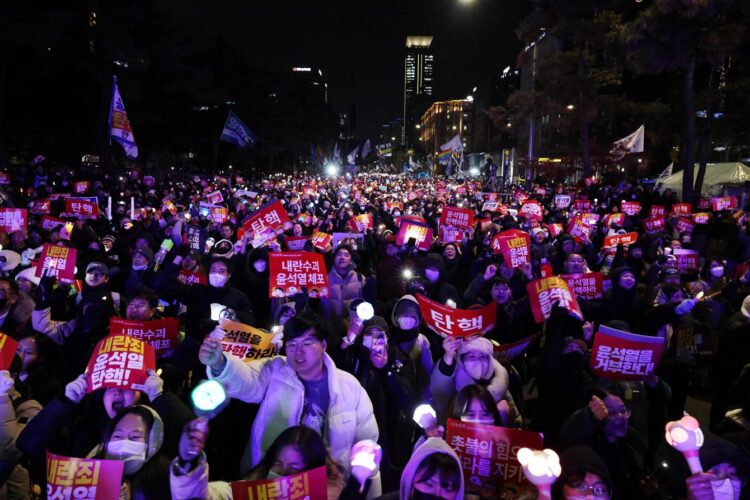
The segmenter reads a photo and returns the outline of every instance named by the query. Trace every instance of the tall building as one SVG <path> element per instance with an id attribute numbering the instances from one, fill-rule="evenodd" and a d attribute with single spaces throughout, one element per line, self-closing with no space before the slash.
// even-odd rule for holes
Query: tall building
<path id="1" fill-rule="evenodd" d="M 434 154 L 440 151 L 440 146 L 445 143 L 457 134 L 459 134 L 465 147 L 472 143 L 473 98 L 462 99 L 434 102 L 423 115 L 419 124 L 420 140 L 425 152 Z"/>
<path id="2" fill-rule="evenodd" d="M 404 80 L 403 113 L 404 125 L 400 142 L 408 148 L 415 146 L 418 135 L 416 127 L 421 116 L 430 104 L 434 92 L 433 71 L 434 57 L 430 50 L 430 46 L 433 40 L 433 36 L 408 36 L 406 40 L 406 54 L 404 66 Z"/>

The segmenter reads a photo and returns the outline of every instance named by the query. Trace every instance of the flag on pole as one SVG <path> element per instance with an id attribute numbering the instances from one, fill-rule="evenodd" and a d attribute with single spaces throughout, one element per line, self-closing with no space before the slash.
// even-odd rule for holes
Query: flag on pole
<path id="1" fill-rule="evenodd" d="M 113 86 L 112 97 L 109 116 L 110 138 L 110 145 L 113 138 L 122 146 L 127 157 L 133 159 L 137 158 L 138 154 L 138 150 L 127 115 L 124 104 L 118 89 L 116 76 L 113 76 Z"/>
<path id="2" fill-rule="evenodd" d="M 644 151 L 645 125 L 641 125 L 637 130 L 625 137 L 614 142 L 609 155 L 614 159 L 619 159 L 630 153 L 640 153 Z"/>
<path id="3" fill-rule="evenodd" d="M 361 158 L 365 159 L 367 157 L 371 149 L 370 139 L 367 139 L 362 148 Z"/>
<path id="4" fill-rule="evenodd" d="M 350 153 L 347 157 L 348 163 L 350 164 L 354 164 L 359 152 L 359 145 L 357 145 Z"/>
<path id="5" fill-rule="evenodd" d="M 452 153 L 453 153 L 452 149 L 446 149 L 448 150 L 444 150 L 437 154 L 437 159 L 439 163 L 450 163 L 452 157 Z"/>
<path id="6" fill-rule="evenodd" d="M 670 163 L 659 175 L 657 178 L 662 178 L 667 177 L 672 175 L 673 165 L 673 163 Z"/>
<path id="7" fill-rule="evenodd" d="M 248 146 L 253 146 L 257 143 L 257 138 L 253 132 L 246 126 L 232 110 L 230 110 L 221 135 L 220 140 L 234 144 L 242 148 Z"/>
<path id="8" fill-rule="evenodd" d="M 464 147 L 460 137 L 457 133 L 450 141 L 440 146 L 441 151 L 451 150 L 457 152 L 463 151 Z"/>
<path id="9" fill-rule="evenodd" d="M 337 142 L 334 144 L 333 159 L 334 163 L 339 164 L 341 160 L 341 154 L 339 146 Z"/>

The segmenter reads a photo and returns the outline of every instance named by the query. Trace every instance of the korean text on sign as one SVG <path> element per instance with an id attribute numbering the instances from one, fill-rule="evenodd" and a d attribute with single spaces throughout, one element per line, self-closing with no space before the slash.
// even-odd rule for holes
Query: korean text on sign
<path id="1" fill-rule="evenodd" d="M 327 500 L 327 484 L 326 467 L 322 466 L 299 474 L 266 480 L 246 481 L 236 481 L 231 483 L 232 497 L 236 500 Z"/>
<path id="2" fill-rule="evenodd" d="M 577 298 L 583 298 L 589 300 L 601 298 L 603 293 L 603 278 L 601 272 L 590 272 L 592 273 L 569 274 L 559 276 L 566 281 L 570 289 L 574 291 Z"/>
<path id="3" fill-rule="evenodd" d="M 518 268 L 531 263 L 530 246 L 530 238 L 529 234 L 522 231 L 516 231 L 511 234 L 506 234 L 512 231 L 507 231 L 496 235 L 496 245 L 503 256 L 505 263 L 511 267 Z M 495 243 L 493 240 L 493 251 L 495 248 Z"/>
<path id="4" fill-rule="evenodd" d="M 95 347 L 90 358 L 87 371 L 88 385 L 88 392 L 92 392 L 100 388 L 110 387 L 132 389 L 133 384 L 142 384 L 147 377 L 146 371 L 150 369 L 154 371 L 156 366 L 154 349 L 151 345 L 134 337 L 122 335 L 111 335 L 101 340 Z"/>
<path id="5" fill-rule="evenodd" d="M 280 201 L 276 201 L 261 208 L 247 220 L 242 224 L 246 231 L 261 232 L 266 228 L 275 229 L 283 225 L 290 220 L 288 214 L 283 205 Z"/>
<path id="6" fill-rule="evenodd" d="M 664 347 L 664 339 L 660 337 L 644 336 L 618 330 L 601 325 L 594 338 L 594 342 L 590 365 L 594 373 L 601 377 L 620 380 L 640 380 L 657 369 Z"/>
<path id="7" fill-rule="evenodd" d="M 468 228 L 473 226 L 474 220 L 474 214 L 473 210 L 456 207 L 445 206 L 441 214 L 440 223 L 441 226 L 450 226 L 458 228 Z"/>
<path id="8" fill-rule="evenodd" d="M 300 292 L 305 288 L 311 296 L 328 296 L 328 277 L 324 260 L 321 254 L 310 252 L 274 252 L 269 254 L 270 282 L 269 296 L 274 297 L 293 295 Z"/>
<path id="9" fill-rule="evenodd" d="M 421 223 L 404 219 L 401 222 L 396 242 L 397 245 L 402 245 L 413 238 L 418 249 L 427 251 L 432 243 L 433 233 L 433 229 Z"/>
<path id="10" fill-rule="evenodd" d="M 536 493 L 534 486 L 528 482 L 523 473 L 522 467 L 517 459 L 517 451 L 523 447 L 543 449 L 543 439 L 540 433 L 476 423 L 463 422 L 459 420 L 449 419 L 447 424 L 446 441 L 459 457 L 467 489 L 466 493 L 479 495 L 483 498 L 508 498 L 508 494 L 513 493 L 512 498 L 519 498 Z"/>
<path id="11" fill-rule="evenodd" d="M 90 201 L 87 199 L 70 198 L 65 200 L 65 209 L 66 213 L 82 218 L 96 218 L 99 214 L 99 209 L 98 204 L 94 201 Z"/>
<path id="12" fill-rule="evenodd" d="M 27 209 L 9 208 L 2 208 L 0 211 L 0 230 L 1 230 L 9 234 L 16 231 L 24 231 L 27 227 L 27 219 L 28 221 Z"/>
<path id="13" fill-rule="evenodd" d="M 258 329 L 238 322 L 224 319 L 220 319 L 221 326 L 226 333 L 221 342 L 223 351 L 239 358 L 246 362 L 257 359 L 265 358 L 273 356 L 277 353 L 275 346 L 271 342 L 273 338 L 273 334 Z"/>
<path id="14" fill-rule="evenodd" d="M 75 281 L 75 267 L 77 252 L 75 249 L 49 244 L 44 244 L 42 252 L 40 256 L 41 266 L 37 266 L 36 275 L 38 277 L 45 275 L 55 277 L 61 280 Z"/>
<path id="15" fill-rule="evenodd" d="M 558 305 L 568 310 L 571 315 L 580 319 L 583 317 L 578 303 L 575 296 L 570 290 L 566 281 L 559 277 L 555 276 L 538 279 L 527 284 L 527 290 L 534 318 L 537 323 L 542 323 L 549 317 L 553 306 Z"/>
<path id="16" fill-rule="evenodd" d="M 417 296 L 420 310 L 426 325 L 441 336 L 462 337 L 475 337 L 483 334 L 495 327 L 497 308 L 490 304 L 482 308 L 465 310 L 452 308 L 434 301 L 418 293 Z"/>
<path id="17" fill-rule="evenodd" d="M 52 500 L 70 500 L 75 499 L 98 500 L 108 500 L 119 497 L 123 473 L 124 462 L 119 460 L 106 460 L 74 458 L 57 455 L 47 452 L 46 456 L 47 474 L 47 499 Z"/>
<path id="18" fill-rule="evenodd" d="M 110 319 L 110 335 L 125 335 L 133 337 L 148 343 L 153 347 L 156 353 L 166 353 L 175 349 L 179 342 L 179 320 L 176 318 L 166 318 L 148 321 L 134 320 L 114 317 Z"/>

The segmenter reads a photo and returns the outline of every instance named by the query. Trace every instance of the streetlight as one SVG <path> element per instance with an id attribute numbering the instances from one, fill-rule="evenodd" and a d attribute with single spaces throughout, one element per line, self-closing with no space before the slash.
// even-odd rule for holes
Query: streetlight
<path id="1" fill-rule="evenodd" d="M 566 107 L 567 110 L 571 111 L 575 109 L 575 106 L 572 104 L 568 104 Z"/>

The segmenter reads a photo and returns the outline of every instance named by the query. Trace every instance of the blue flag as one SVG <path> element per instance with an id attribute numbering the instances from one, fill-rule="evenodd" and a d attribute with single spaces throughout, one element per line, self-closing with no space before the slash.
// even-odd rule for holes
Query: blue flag
<path id="1" fill-rule="evenodd" d="M 257 141 L 257 137 L 255 135 L 239 118 L 232 110 L 230 110 L 221 135 L 220 140 L 234 144 L 244 148 L 247 146 L 254 146 Z"/>

